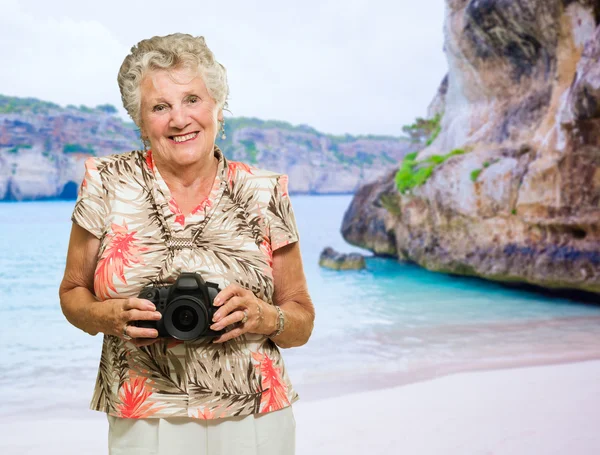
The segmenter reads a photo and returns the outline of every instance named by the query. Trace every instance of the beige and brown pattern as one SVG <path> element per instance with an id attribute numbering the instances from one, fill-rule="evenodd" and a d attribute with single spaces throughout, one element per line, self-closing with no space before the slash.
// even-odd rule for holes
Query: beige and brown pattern
<path id="1" fill-rule="evenodd" d="M 145 285 L 174 281 L 181 272 L 199 272 L 206 281 L 217 283 L 221 289 L 231 283 L 238 283 L 269 304 L 273 304 L 272 251 L 298 240 L 297 228 L 287 191 L 287 176 L 227 160 L 216 146 L 215 155 L 219 161 L 217 176 L 210 194 L 187 218 L 182 214 L 154 163 L 151 152 L 139 151 L 86 160 L 86 173 L 73 214 L 72 220 L 101 240 L 94 282 L 95 294 L 101 299 L 135 297 Z M 138 418 L 184 416 L 203 419 L 209 419 L 268 412 L 288 406 L 298 398 L 291 384 L 278 348 L 270 339 L 262 335 L 247 334 L 223 344 L 212 344 L 210 340 L 187 342 L 162 340 L 149 347 L 138 348 L 113 336 L 105 336 L 96 385 L 91 408 L 121 417 Z M 176 238 L 185 239 L 190 248 L 180 248 Z"/>

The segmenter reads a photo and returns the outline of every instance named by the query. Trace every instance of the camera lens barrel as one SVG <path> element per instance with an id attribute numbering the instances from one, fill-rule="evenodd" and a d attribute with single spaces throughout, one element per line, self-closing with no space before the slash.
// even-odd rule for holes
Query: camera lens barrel
<path id="1" fill-rule="evenodd" d="M 208 329 L 209 323 L 208 313 L 205 306 L 200 300 L 192 296 L 186 296 L 177 297 L 170 302 L 163 316 L 163 323 L 165 328 L 169 335 L 178 340 L 187 341 L 196 339 Z"/>

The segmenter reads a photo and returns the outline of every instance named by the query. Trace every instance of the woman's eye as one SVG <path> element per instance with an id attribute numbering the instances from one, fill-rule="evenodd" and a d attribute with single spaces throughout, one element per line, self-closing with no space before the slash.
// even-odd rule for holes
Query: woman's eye
<path id="1" fill-rule="evenodd" d="M 195 103 L 199 101 L 199 98 L 196 96 L 192 96 L 189 98 L 189 102 L 191 103 Z"/>
<path id="2" fill-rule="evenodd" d="M 153 111 L 156 112 L 160 112 L 166 109 L 167 108 L 163 105 L 157 105 L 153 107 Z"/>

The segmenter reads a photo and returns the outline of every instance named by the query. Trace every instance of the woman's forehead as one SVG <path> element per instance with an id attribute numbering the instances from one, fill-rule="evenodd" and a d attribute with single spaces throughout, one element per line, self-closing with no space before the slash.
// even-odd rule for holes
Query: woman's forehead
<path id="1" fill-rule="evenodd" d="M 185 68 L 180 69 L 164 70 L 153 70 L 145 75 L 141 85 L 142 96 L 148 96 L 152 97 L 156 96 L 175 95 L 186 92 L 199 90 L 205 93 L 206 87 L 198 71 Z"/>

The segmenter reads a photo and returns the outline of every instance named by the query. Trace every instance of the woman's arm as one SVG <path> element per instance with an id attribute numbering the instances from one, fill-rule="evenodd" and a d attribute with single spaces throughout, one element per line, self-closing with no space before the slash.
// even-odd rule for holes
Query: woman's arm
<path id="1" fill-rule="evenodd" d="M 315 310 L 309 294 L 303 267 L 299 244 L 298 242 L 277 249 L 273 255 L 274 294 L 273 298 L 274 304 L 279 306 L 284 313 L 285 321 L 284 331 L 278 336 L 272 338 L 277 345 L 283 348 L 301 346 L 307 342 L 312 332 L 315 318 Z M 273 308 L 268 309 L 275 312 L 271 333 L 277 329 L 277 322 L 278 312 Z"/>
<path id="2" fill-rule="evenodd" d="M 310 297 L 303 269 L 299 243 L 295 242 L 275 250 L 273 257 L 273 268 L 274 288 L 273 303 L 281 308 L 284 314 L 285 322 L 284 331 L 278 336 L 272 338 L 277 345 L 283 348 L 301 346 L 307 342 L 312 332 L 315 315 L 314 307 Z M 277 330 L 278 322 L 278 313 L 275 307 L 259 299 L 250 291 L 236 284 L 228 286 L 219 293 L 215 299 L 215 306 L 222 306 L 215 314 L 215 322 L 210 328 L 214 330 L 220 330 L 229 325 L 241 322 L 245 313 L 249 319 L 240 327 L 234 328 L 214 341 L 219 343 L 229 340 L 247 332 L 271 335 Z"/>
<path id="3" fill-rule="evenodd" d="M 59 295 L 62 311 L 69 322 L 76 327 L 94 336 L 100 332 L 124 338 L 125 325 L 134 320 L 155 320 L 160 319 L 160 313 L 156 312 L 153 304 L 147 300 L 135 298 L 99 301 L 94 294 L 94 274 L 100 245 L 100 241 L 89 232 L 73 222 L 68 251 L 64 276 L 59 289 Z M 157 338 L 157 330 L 130 326 L 126 328 L 128 336 L 135 338 Z"/>

